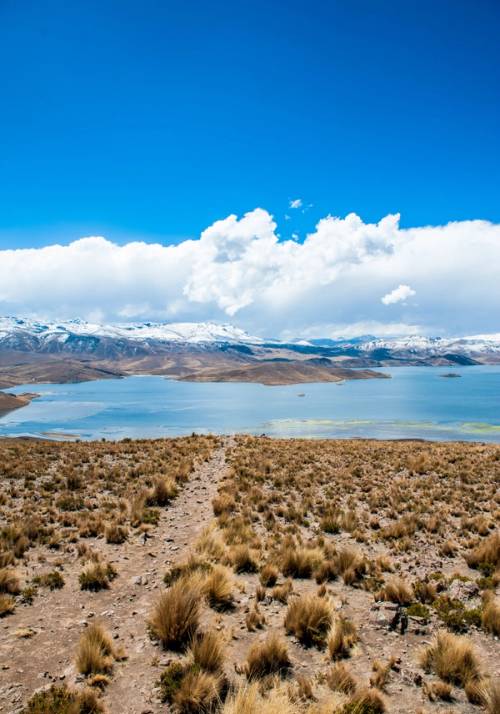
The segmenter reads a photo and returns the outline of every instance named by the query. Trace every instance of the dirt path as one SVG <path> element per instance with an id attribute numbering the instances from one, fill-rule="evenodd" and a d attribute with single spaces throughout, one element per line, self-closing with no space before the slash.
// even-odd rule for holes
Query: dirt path
<path id="1" fill-rule="evenodd" d="M 104 698 L 110 714 L 155 714 L 166 709 L 158 703 L 155 685 L 161 670 L 159 666 L 168 660 L 148 638 L 146 619 L 161 589 L 163 575 L 170 564 L 185 555 L 187 550 L 212 518 L 211 502 L 226 468 L 225 453 L 232 442 L 228 437 L 215 451 L 209 461 L 198 467 L 171 506 L 163 510 L 159 524 L 152 532 L 153 537 L 144 544 L 142 537 L 135 535 L 122 546 L 112 546 L 100 540 L 88 542 L 115 565 L 119 576 L 109 589 L 94 594 L 81 591 L 77 580 L 82 565 L 73 555 L 69 563 L 64 562 L 65 587 L 58 591 L 40 591 L 32 606 L 18 606 L 14 614 L 0 621 L 0 713 L 16 714 L 34 691 L 53 682 L 65 681 L 72 684 L 79 679 L 73 663 L 76 646 L 81 633 L 88 621 L 98 620 L 112 633 L 117 643 L 125 648 L 128 659 L 116 665 Z M 46 571 L 62 556 L 56 554 L 47 559 L 39 569 Z M 33 636 L 26 638 L 21 636 L 23 631 L 34 631 Z"/>

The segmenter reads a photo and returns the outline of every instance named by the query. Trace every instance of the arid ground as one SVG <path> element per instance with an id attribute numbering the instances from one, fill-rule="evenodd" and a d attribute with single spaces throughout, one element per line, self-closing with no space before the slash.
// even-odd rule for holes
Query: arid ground
<path id="1" fill-rule="evenodd" d="M 500 711 L 500 531 L 500 445 L 416 442 L 277 440 L 260 437 L 193 437 L 144 441 L 66 443 L 7 439 L 0 441 L 0 708 L 6 714 L 137 714 L 219 712 L 226 714 L 353 714 Z"/>

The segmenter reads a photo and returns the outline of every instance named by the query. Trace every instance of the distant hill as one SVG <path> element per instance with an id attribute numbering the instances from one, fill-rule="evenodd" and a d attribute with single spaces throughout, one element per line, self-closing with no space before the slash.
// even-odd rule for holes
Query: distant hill
<path id="1" fill-rule="evenodd" d="M 157 374 L 179 379 L 234 381 L 238 378 L 270 384 L 282 384 L 300 381 L 333 381 L 341 370 L 405 366 L 456 366 L 500 363 L 500 334 L 453 338 L 413 336 L 393 339 L 382 339 L 369 336 L 348 340 L 263 340 L 231 325 L 211 322 L 195 323 L 156 323 L 96 324 L 77 319 L 60 322 L 46 322 L 13 317 L 0 318 L 0 388 L 25 383 L 86 381 L 92 379 L 111 378 L 132 374 Z"/>

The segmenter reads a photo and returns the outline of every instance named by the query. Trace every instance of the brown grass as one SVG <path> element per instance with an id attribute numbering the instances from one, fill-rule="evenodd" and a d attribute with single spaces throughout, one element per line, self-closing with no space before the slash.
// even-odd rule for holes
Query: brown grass
<path id="1" fill-rule="evenodd" d="M 159 598 L 150 616 L 149 623 L 153 636 L 159 640 L 163 647 L 171 649 L 184 649 L 192 639 L 198 629 L 200 612 L 200 597 L 201 591 L 198 583 L 194 582 L 192 577 L 179 579 L 165 592 Z"/>
<path id="2" fill-rule="evenodd" d="M 114 651 L 111 638 L 102 626 L 97 623 L 92 623 L 82 634 L 79 642 L 76 657 L 76 666 L 78 671 L 83 675 L 104 674 L 111 672 L 113 665 Z"/>
<path id="3" fill-rule="evenodd" d="M 323 646 L 333 619 L 331 603 L 327 599 L 313 595 L 304 595 L 294 600 L 289 604 L 285 619 L 285 628 L 288 633 L 293 633 L 301 643 L 307 646 L 312 645 Z"/>
<path id="4" fill-rule="evenodd" d="M 455 635 L 446 631 L 440 631 L 432 644 L 425 648 L 421 653 L 420 663 L 427 672 L 434 672 L 443 680 L 463 687 L 467 682 L 480 678 L 480 669 L 478 660 L 471 642 L 465 637 Z"/>
<path id="5" fill-rule="evenodd" d="M 249 679 L 260 678 L 273 674 L 277 674 L 281 676 L 287 673 L 291 666 L 287 645 L 283 638 L 276 633 L 272 633 L 262 642 L 258 641 L 253 644 L 247 656 L 245 667 L 245 671 Z"/>
<path id="6" fill-rule="evenodd" d="M 340 617 L 335 620 L 328 635 L 328 650 L 331 658 L 336 659 L 344 657 L 349 657 L 352 649 L 358 638 L 356 627 L 352 621 Z"/>
<path id="7" fill-rule="evenodd" d="M 13 570 L 9 568 L 0 568 L 0 593 L 5 594 L 17 595 L 20 591 L 20 582 L 18 574 Z"/>
<path id="8" fill-rule="evenodd" d="M 190 652 L 193 663 L 198 667 L 209 673 L 220 673 L 223 669 L 225 655 L 224 648 L 224 641 L 220 633 L 214 630 L 209 630 L 195 637 L 191 643 Z"/>

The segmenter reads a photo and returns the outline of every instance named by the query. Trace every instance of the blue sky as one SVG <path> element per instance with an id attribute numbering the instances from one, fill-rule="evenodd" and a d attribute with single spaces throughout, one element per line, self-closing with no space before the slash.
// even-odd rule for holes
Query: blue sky
<path id="1" fill-rule="evenodd" d="M 1 139 L 0 160 L 0 248 L 35 247 L 97 233 L 121 243 L 136 237 L 169 243 L 196 236 L 217 219 L 262 207 L 274 215 L 283 239 L 296 232 L 301 236 L 328 212 L 342 217 L 353 210 L 369 223 L 399 211 L 403 227 L 479 218 L 500 223 L 500 67 L 499 58 L 500 4 L 494 0 L 391 1 L 387 0 L 207 2 L 56 0 L 3 0 L 0 4 Z M 300 196 L 311 207 L 306 213 L 296 209 L 290 222 L 284 220 L 289 200 Z"/>

